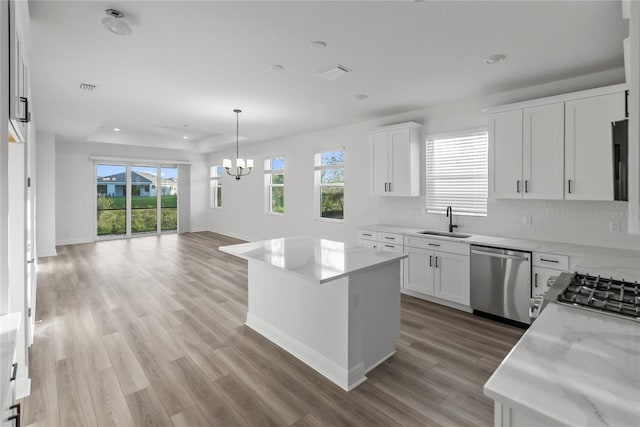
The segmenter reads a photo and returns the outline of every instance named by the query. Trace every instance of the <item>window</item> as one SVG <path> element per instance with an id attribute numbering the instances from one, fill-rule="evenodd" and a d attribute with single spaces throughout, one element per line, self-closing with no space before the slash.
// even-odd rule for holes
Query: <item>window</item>
<path id="1" fill-rule="evenodd" d="M 344 220 L 344 148 L 321 152 L 315 154 L 315 179 L 317 210 L 321 219 L 340 221 Z"/>
<path id="2" fill-rule="evenodd" d="M 285 161 L 284 157 L 276 157 L 278 158 L 266 159 L 264 167 L 265 177 L 265 192 L 266 196 L 265 205 L 265 212 L 273 214 L 284 214 L 284 175 Z"/>
<path id="3" fill-rule="evenodd" d="M 217 165 L 215 166 L 211 166 L 210 171 L 210 204 L 211 208 L 222 208 L 222 173 L 223 169 L 221 165 Z"/>
<path id="4" fill-rule="evenodd" d="M 486 216 L 487 212 L 488 166 L 488 135 L 486 131 L 470 131 L 463 133 L 459 133 L 426 140 L 426 207 L 428 213 L 445 213 L 447 206 L 451 206 L 455 214 L 479 216 Z"/>

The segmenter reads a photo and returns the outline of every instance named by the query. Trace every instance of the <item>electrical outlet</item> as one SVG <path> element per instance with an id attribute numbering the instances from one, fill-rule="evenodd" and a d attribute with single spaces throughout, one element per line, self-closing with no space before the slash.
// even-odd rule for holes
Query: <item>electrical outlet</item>
<path id="1" fill-rule="evenodd" d="M 531 226 L 532 222 L 532 217 L 529 215 L 523 215 L 523 225 L 530 226 Z"/>
<path id="2" fill-rule="evenodd" d="M 609 224 L 609 231 L 612 232 L 620 232 L 621 230 L 621 225 L 620 221 L 610 221 Z"/>

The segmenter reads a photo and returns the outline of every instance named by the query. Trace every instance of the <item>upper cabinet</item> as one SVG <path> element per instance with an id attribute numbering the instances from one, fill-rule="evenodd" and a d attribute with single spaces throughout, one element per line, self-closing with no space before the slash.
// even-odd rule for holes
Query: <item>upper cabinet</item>
<path id="1" fill-rule="evenodd" d="M 28 31 L 28 3 L 21 1 L 3 2 L 3 7 L 9 7 L 9 24 L 6 30 L 9 34 L 9 123 L 10 141 L 17 142 L 24 142 L 27 137 L 27 124 L 30 120 L 29 99 L 30 82 L 29 77 L 26 35 Z"/>
<path id="2" fill-rule="evenodd" d="M 420 155 L 418 130 L 421 124 L 410 122 L 376 129 L 370 132 L 369 138 L 371 146 L 371 191 L 372 195 L 389 196 L 418 196 L 420 191 L 419 180 L 419 163 Z"/>
<path id="3" fill-rule="evenodd" d="M 570 101 L 565 104 L 566 129 L 565 134 L 565 198 L 569 200 L 614 200 L 612 123 L 625 119 L 625 92 L 604 95 Z"/>
<path id="4" fill-rule="evenodd" d="M 614 86 L 494 108 L 488 117 L 492 197 L 502 199 L 587 200 L 614 200 L 612 123 L 625 118 L 625 85 Z"/>

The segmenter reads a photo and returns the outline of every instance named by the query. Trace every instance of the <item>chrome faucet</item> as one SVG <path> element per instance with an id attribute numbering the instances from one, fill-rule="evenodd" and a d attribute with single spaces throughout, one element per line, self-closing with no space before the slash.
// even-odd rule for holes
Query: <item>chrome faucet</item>
<path id="1" fill-rule="evenodd" d="M 458 225 L 454 225 L 452 221 L 453 221 L 453 217 L 452 208 L 451 206 L 448 206 L 446 210 L 446 217 L 450 218 L 449 219 L 449 230 L 448 230 L 451 234 L 453 231 L 453 229 L 458 227 Z"/>

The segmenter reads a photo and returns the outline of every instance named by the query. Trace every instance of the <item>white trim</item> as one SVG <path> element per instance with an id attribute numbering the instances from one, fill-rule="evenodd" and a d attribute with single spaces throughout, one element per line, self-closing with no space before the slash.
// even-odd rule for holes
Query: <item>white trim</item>
<path id="1" fill-rule="evenodd" d="M 297 340 L 286 334 L 277 328 L 262 320 L 251 313 L 247 313 L 247 320 L 245 325 L 259 333 L 303 362 L 333 382 L 346 391 L 352 390 L 367 379 L 364 375 L 364 365 L 361 363 L 350 370 L 345 369 L 328 358 Z"/>
<path id="2" fill-rule="evenodd" d="M 180 164 L 192 164 L 188 161 L 170 160 L 141 159 L 139 158 L 127 158 L 111 157 L 97 156 L 91 155 L 88 159 L 96 161 L 119 162 L 133 163 L 140 162 L 145 162 L 151 166 L 172 166 Z M 143 166 L 146 164 L 135 164 L 138 166 Z"/>
<path id="3" fill-rule="evenodd" d="M 229 230 L 221 230 L 213 227 L 209 227 L 206 231 L 209 231 L 214 233 L 223 235 L 237 239 L 242 240 L 249 242 L 253 242 L 261 240 L 260 238 L 240 234 L 228 231 Z"/>
<path id="4" fill-rule="evenodd" d="M 400 123 L 376 128 L 369 131 L 369 133 L 386 132 L 392 131 L 398 129 L 414 128 L 418 128 L 422 126 L 422 124 L 415 122 L 406 122 L 404 123 Z"/>
<path id="5" fill-rule="evenodd" d="M 342 147 L 338 147 L 322 149 L 314 152 L 313 160 L 314 186 L 314 216 L 316 220 L 324 222 L 337 223 L 344 223 L 345 219 L 345 214 L 344 203 L 346 199 L 345 186 L 346 179 L 345 174 L 346 170 L 345 165 L 346 164 L 347 152 L 346 148 L 343 145 Z M 323 187 L 343 188 L 343 219 L 329 218 L 323 218 L 321 215 L 321 205 L 320 201 L 321 197 L 321 192 Z M 321 172 L 325 170 L 332 170 L 335 169 L 343 169 L 343 183 L 332 183 L 322 184 Z M 322 154 L 326 152 L 331 152 L 334 151 L 342 151 L 343 155 L 343 159 L 342 163 L 339 163 L 327 165 L 316 165 L 318 161 L 322 162 Z"/>
<path id="6" fill-rule="evenodd" d="M 468 135 L 480 133 L 488 133 L 488 126 L 479 127 L 462 130 L 453 131 L 427 135 L 425 138 L 425 142 L 429 140 L 454 138 L 459 137 L 464 135 Z"/>
<path id="7" fill-rule="evenodd" d="M 629 89 L 629 84 L 616 84 L 618 85 L 613 85 L 564 94 L 531 100 L 497 106 L 482 108 L 481 112 L 494 113 L 543 105 L 554 103 L 563 102 L 613 93 L 622 92 Z"/>

